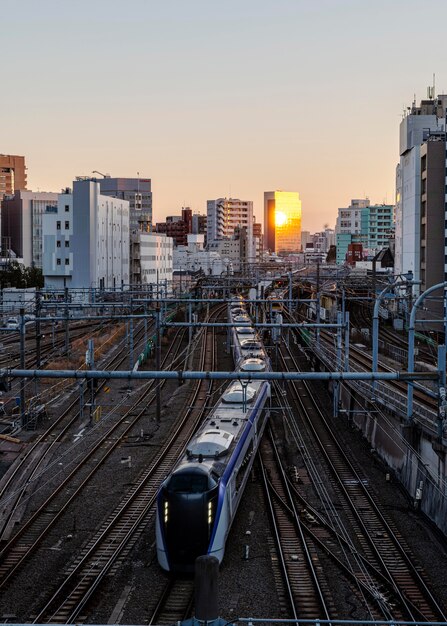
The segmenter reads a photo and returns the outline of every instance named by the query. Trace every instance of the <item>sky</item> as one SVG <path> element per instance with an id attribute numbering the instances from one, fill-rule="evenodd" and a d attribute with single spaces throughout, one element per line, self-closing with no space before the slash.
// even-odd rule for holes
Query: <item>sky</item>
<path id="1" fill-rule="evenodd" d="M 439 0 L 153 0 L 0 0 L 0 45 L 2 71 L 0 75 L 0 153 L 26 155 L 30 190 L 59 191 L 79 175 L 90 175 L 94 169 L 114 176 L 151 177 L 155 222 L 179 213 L 183 205 L 205 214 L 207 199 L 229 196 L 253 201 L 256 215 L 262 220 L 264 191 L 279 189 L 299 192 L 302 202 L 302 228 L 313 232 L 335 222 L 338 207 L 347 206 L 352 198 L 370 197 L 371 202 L 394 202 L 399 124 L 405 107 L 424 97 L 436 74 L 436 93 L 447 92 L 446 46 L 447 1 Z"/>

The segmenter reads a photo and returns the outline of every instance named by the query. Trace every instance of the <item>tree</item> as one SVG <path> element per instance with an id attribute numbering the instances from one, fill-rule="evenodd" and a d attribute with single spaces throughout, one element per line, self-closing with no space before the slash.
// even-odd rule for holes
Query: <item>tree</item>
<path id="1" fill-rule="evenodd" d="M 329 250 L 327 254 L 326 261 L 328 263 L 335 263 L 336 259 L 336 247 L 335 245 L 331 245 Z"/>
<path id="2" fill-rule="evenodd" d="M 44 284 L 42 272 L 39 268 L 33 267 L 25 267 L 16 261 L 12 261 L 2 270 L 0 270 L 0 284 L 1 288 L 8 287 L 22 288 L 43 287 Z"/>

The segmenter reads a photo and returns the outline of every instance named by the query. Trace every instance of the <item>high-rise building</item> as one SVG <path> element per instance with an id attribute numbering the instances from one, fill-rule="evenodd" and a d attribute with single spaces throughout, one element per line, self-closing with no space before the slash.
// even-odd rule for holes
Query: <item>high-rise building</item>
<path id="1" fill-rule="evenodd" d="M 232 198 L 219 198 L 218 200 L 207 200 L 207 245 L 220 240 L 234 237 L 236 229 L 245 228 L 247 233 L 246 238 L 247 242 L 247 255 L 243 262 L 253 262 L 255 257 L 255 244 L 253 236 L 253 202 Z"/>
<path id="2" fill-rule="evenodd" d="M 18 257 L 22 258 L 26 267 L 34 266 L 42 269 L 42 218 L 48 207 L 57 207 L 58 199 L 58 193 L 37 192 L 18 190 L 11 196 L 7 195 L 1 203 L 1 227 L 2 237 L 8 241 L 10 248 Z"/>
<path id="3" fill-rule="evenodd" d="M 382 204 L 371 205 L 369 199 L 351 200 L 351 206 L 344 208 L 339 208 L 335 231 L 337 248 L 336 257 L 337 264 L 344 264 L 349 245 L 361 244 L 364 255 L 374 256 L 382 249 L 388 245 L 390 236 L 394 229 L 394 206 Z"/>
<path id="4" fill-rule="evenodd" d="M 194 213 L 192 216 L 192 229 L 191 234 L 205 234 L 205 246 L 206 244 L 207 220 L 207 216 L 202 214 Z"/>
<path id="5" fill-rule="evenodd" d="M 65 287 L 84 289 L 95 288 L 108 289 L 128 287 L 130 279 L 130 269 L 129 254 L 130 250 L 129 229 L 129 201 L 100 194 L 100 186 L 97 180 L 86 178 L 78 178 L 73 185 L 73 193 L 69 190 L 59 195 L 57 207 L 49 206 L 43 216 L 43 271 L 46 287 L 53 288 Z"/>
<path id="6" fill-rule="evenodd" d="M 261 260 L 262 258 L 264 248 L 263 243 L 262 224 L 254 221 L 253 228 L 253 235 L 255 243 L 255 261 L 257 262 Z"/>
<path id="7" fill-rule="evenodd" d="M 348 247 L 351 243 L 361 243 L 361 213 L 362 209 L 369 207 L 370 203 L 369 198 L 363 199 L 352 199 L 350 206 L 338 209 L 338 213 L 335 230 L 337 251 L 337 255 L 336 260 L 337 264 L 343 264 L 346 259 L 346 255 Z"/>
<path id="8" fill-rule="evenodd" d="M 310 232 L 311 231 L 303 231 L 302 229 L 301 234 L 301 247 L 304 252 L 306 248 L 308 243 L 313 243 L 313 237 Z"/>
<path id="9" fill-rule="evenodd" d="M 192 210 L 188 207 L 182 207 L 182 211 L 181 216 L 168 216 L 165 221 L 157 223 L 155 229 L 157 233 L 165 234 L 167 237 L 172 238 L 175 246 L 187 246 L 187 237 L 192 231 Z"/>
<path id="10" fill-rule="evenodd" d="M 436 284 L 446 281 L 447 277 L 447 255 L 446 251 L 447 233 L 447 198 L 446 194 L 447 186 L 447 172 L 446 168 L 447 156 L 447 133 L 442 131 L 430 131 L 420 149 L 421 194 L 420 199 L 420 263 L 419 272 L 421 292 Z M 442 297 L 433 300 L 427 299 L 424 305 L 428 312 L 427 316 L 432 319 L 444 318 L 444 306 Z"/>
<path id="11" fill-rule="evenodd" d="M 438 95 L 435 99 L 434 92 L 430 87 L 429 92 L 429 99 L 421 101 L 417 107 L 415 100 L 400 124 L 400 161 L 396 170 L 396 205 L 395 216 L 396 220 L 395 237 L 395 274 L 401 274 L 406 273 L 411 270 L 415 281 L 420 281 L 421 259 L 421 146 L 432 133 L 444 132 L 446 128 L 446 117 L 447 95 Z M 420 292 L 417 284 L 414 288 L 415 293 Z"/>
<path id="12" fill-rule="evenodd" d="M 214 241 L 233 236 L 235 228 L 244 226 L 252 228 L 253 218 L 253 201 L 246 201 L 234 198 L 219 198 L 216 200 L 207 200 L 207 231 L 208 241 Z"/>
<path id="13" fill-rule="evenodd" d="M 165 235 L 156 233 L 147 233 L 140 231 L 131 234 L 131 281 L 132 285 L 162 285 L 167 283 L 171 285 L 173 277 L 173 240 Z"/>
<path id="14" fill-rule="evenodd" d="M 103 178 L 98 180 L 100 187 L 100 193 L 103 195 L 111 196 L 125 200 L 129 202 L 130 212 L 130 228 L 131 232 L 141 231 L 149 233 L 152 229 L 152 202 L 151 179 L 147 178 L 122 178 L 124 177 L 113 178 L 107 175 Z"/>
<path id="15" fill-rule="evenodd" d="M 27 179 L 25 161 L 25 157 L 21 156 L 0 154 L 0 202 L 5 195 L 10 195 L 14 194 L 16 190 L 22 190 L 26 189 L 27 183 Z"/>
<path id="16" fill-rule="evenodd" d="M 298 192 L 272 191 L 264 193 L 264 247 L 272 253 L 274 252 L 280 255 L 299 252 L 301 248 L 301 201 Z"/>

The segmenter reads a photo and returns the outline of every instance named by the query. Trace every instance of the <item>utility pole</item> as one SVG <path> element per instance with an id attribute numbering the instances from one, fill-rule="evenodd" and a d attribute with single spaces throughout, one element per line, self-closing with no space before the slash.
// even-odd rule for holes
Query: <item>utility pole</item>
<path id="1" fill-rule="evenodd" d="M 317 266 L 316 289 L 316 320 L 317 324 L 320 324 L 320 318 L 321 314 L 320 307 L 320 264 L 317 260 Z M 320 328 L 318 327 L 316 331 L 316 335 L 317 347 L 319 350 L 320 344 Z"/>
<path id="2" fill-rule="evenodd" d="M 155 349 L 156 355 L 156 371 L 160 371 L 161 357 L 161 347 L 160 343 L 161 339 L 160 334 L 160 307 L 158 301 L 155 310 L 156 317 L 155 322 L 156 320 L 156 345 Z M 160 423 L 161 417 L 161 382 L 157 380 L 156 387 L 156 421 Z"/>
<path id="3" fill-rule="evenodd" d="M 68 356 L 69 350 L 69 318 L 68 297 L 68 287 L 64 287 L 65 297 L 65 352 Z"/>
<path id="4" fill-rule="evenodd" d="M 37 369 L 40 369 L 41 363 L 41 325 L 40 321 L 41 307 L 41 297 L 40 288 L 36 288 L 35 318 L 35 323 L 36 345 L 36 365 Z"/>
<path id="5" fill-rule="evenodd" d="M 21 369 L 25 369 L 25 327 L 24 312 L 24 308 L 20 308 L 19 315 L 20 348 L 20 365 Z M 20 408 L 21 422 L 22 428 L 26 426 L 25 394 L 25 378 L 22 377 L 20 381 Z"/>
<path id="6" fill-rule="evenodd" d="M 131 296 L 130 303 L 130 309 L 131 317 L 130 321 L 129 338 L 129 369 L 132 370 L 134 365 L 133 353 L 134 351 L 134 331 L 133 308 L 133 300 Z"/>
<path id="7" fill-rule="evenodd" d="M 86 364 L 89 370 L 94 369 L 94 340 L 89 338 L 88 343 L 88 347 L 86 355 Z M 89 380 L 90 390 L 90 410 L 89 414 L 90 418 L 90 423 L 92 423 L 93 416 L 95 408 L 94 378 Z"/>

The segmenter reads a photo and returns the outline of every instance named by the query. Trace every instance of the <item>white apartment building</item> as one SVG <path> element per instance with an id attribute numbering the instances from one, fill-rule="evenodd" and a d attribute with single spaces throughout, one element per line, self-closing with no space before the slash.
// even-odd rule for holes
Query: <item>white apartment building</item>
<path id="1" fill-rule="evenodd" d="M 219 276 L 223 273 L 227 273 L 233 267 L 229 257 L 223 258 L 216 250 L 204 250 L 204 235 L 187 235 L 188 246 L 178 246 L 173 250 L 174 264 L 174 270 L 183 272 L 194 273 L 201 270 L 207 275 L 212 275 Z"/>
<path id="2" fill-rule="evenodd" d="M 415 281 L 420 281 L 421 251 L 421 146 L 431 131 L 446 131 L 446 115 L 447 95 L 442 95 L 433 98 L 434 94 L 430 93 L 430 99 L 421 101 L 418 107 L 414 101 L 400 125 L 400 161 L 396 169 L 395 243 L 395 274 L 404 274 L 411 270 Z M 420 292 L 417 284 L 414 288 L 414 293 Z"/>
<path id="3" fill-rule="evenodd" d="M 361 230 L 361 209 L 371 206 L 368 198 L 364 199 L 352 199 L 349 207 L 341 208 L 338 209 L 338 214 L 335 229 L 335 235 L 347 233 L 354 234 L 360 234 Z"/>
<path id="4" fill-rule="evenodd" d="M 173 277 L 173 239 L 164 234 L 140 232 L 133 233 L 131 243 L 131 281 L 134 285 L 138 284 L 145 285 L 169 282 L 171 284 Z"/>
<path id="5" fill-rule="evenodd" d="M 129 253 L 130 249 L 129 232 L 129 201 L 101 195 L 99 183 L 91 179 L 78 178 L 73 185 L 73 193 L 69 190 L 58 196 L 58 203 L 56 207 L 48 207 L 43 217 L 43 271 L 46 287 L 53 288 L 95 288 L 108 289 L 128 287 L 130 280 Z"/>
<path id="6" fill-rule="evenodd" d="M 245 227 L 247 231 L 247 240 L 250 244 L 247 253 L 247 262 L 255 262 L 256 248 L 253 233 L 253 202 L 230 198 L 219 198 L 218 200 L 207 200 L 207 245 L 225 238 L 231 238 L 238 227 Z"/>
<path id="7" fill-rule="evenodd" d="M 49 192 L 37 192 L 18 190 L 14 195 L 5 197 L 1 204 L 1 231 L 3 237 L 17 257 L 21 257 L 26 267 L 34 266 L 42 269 L 42 217 L 45 213 L 48 206 L 53 207 L 57 206 L 58 194 Z"/>

